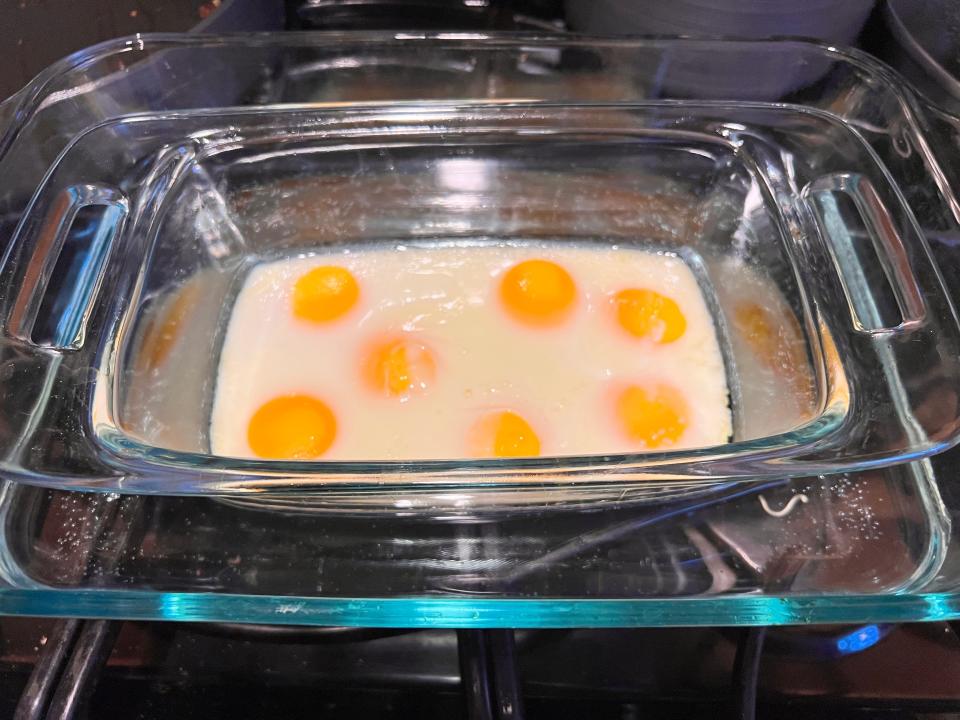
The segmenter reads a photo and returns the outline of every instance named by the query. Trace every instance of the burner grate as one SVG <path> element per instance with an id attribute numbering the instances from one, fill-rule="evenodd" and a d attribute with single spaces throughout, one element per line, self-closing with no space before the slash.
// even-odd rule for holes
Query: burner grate
<path id="1" fill-rule="evenodd" d="M 197 695 L 237 694 L 237 701 L 259 694 L 287 674 L 280 696 L 294 704 L 305 693 L 334 697 L 333 704 L 352 703 L 383 703 L 383 717 L 405 717 L 404 707 L 460 707 L 460 715 L 468 720 L 522 720 L 528 718 L 577 716 L 586 701 L 596 704 L 595 717 L 637 717 L 666 718 L 696 716 L 705 706 L 713 716 L 747 720 L 765 717 L 764 707 L 777 706 L 778 717 L 818 717 L 830 706 L 837 711 L 832 717 L 857 717 L 857 702 L 795 692 L 784 698 L 782 683 L 759 694 L 764 656 L 774 665 L 791 652 L 794 659 L 829 672 L 831 660 L 813 647 L 843 636 L 837 629 L 779 630 L 752 628 L 737 631 L 729 685 L 692 691 L 687 697 L 677 688 L 650 684 L 659 671 L 673 677 L 678 669 L 664 657 L 663 668 L 638 662 L 624 649 L 650 644 L 663 651 L 679 633 L 700 633 L 700 640 L 682 650 L 708 654 L 710 632 L 729 647 L 728 633 L 704 630 L 621 631 L 632 636 L 629 643 L 613 643 L 613 631 L 422 630 L 210 624 L 147 623 L 139 627 L 168 639 L 163 652 L 183 675 L 180 690 Z M 57 620 L 35 663 L 12 716 L 16 720 L 78 720 L 98 716 L 119 697 L 136 697 L 135 689 L 146 683 L 145 695 L 170 682 L 161 665 L 152 665 L 140 643 L 133 673 L 120 658 L 122 642 L 114 647 L 124 622 L 98 620 Z M 209 670 L 223 654 L 242 653 L 256 659 L 254 669 L 269 679 L 263 684 L 228 669 L 211 680 Z M 859 698 L 861 703 L 876 709 L 908 705 L 915 709 L 960 710 L 960 700 L 919 702 L 902 698 Z M 317 682 L 316 676 L 291 677 L 286 670 L 322 656 L 332 665 L 343 664 L 341 675 Z M 352 668 L 379 664 L 388 645 L 399 642 L 385 665 L 362 678 L 352 675 Z M 190 711 L 186 718 L 229 716 L 216 708 Z M 422 658 L 439 653 L 454 662 L 426 668 Z M 594 665 L 611 670 L 603 688 L 596 687 Z M 299 660 L 288 665 L 275 664 L 273 658 L 299 652 Z M 802 634 L 806 641 L 789 645 L 778 633 Z M 766 635 L 775 635 L 767 654 L 763 655 Z M 195 656 L 195 666 L 181 666 L 187 656 Z M 143 718 L 166 717 L 167 705 L 161 714 L 143 714 Z M 687 671 L 697 679 L 692 665 Z"/>

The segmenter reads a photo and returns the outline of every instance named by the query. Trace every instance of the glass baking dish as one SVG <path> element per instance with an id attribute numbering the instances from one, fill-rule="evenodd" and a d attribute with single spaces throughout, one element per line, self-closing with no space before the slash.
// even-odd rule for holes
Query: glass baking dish
<path id="1" fill-rule="evenodd" d="M 958 414 L 922 410 L 960 385 L 960 329 L 916 220 L 883 168 L 857 134 L 824 112 L 765 106 L 689 103 L 679 107 L 655 103 L 607 107 L 564 105 L 422 105 L 397 108 L 223 111 L 137 116 L 100 124 L 74 140 L 55 163 L 24 215 L 0 270 L 5 335 L 0 350 L 15 370 L 1 387 L 12 414 L 3 468 L 10 478 L 47 485 L 149 492 L 246 492 L 277 488 L 317 491 L 367 507 L 435 507 L 440 496 L 462 506 L 524 502 L 553 492 L 557 503 L 640 495 L 685 483 L 848 471 L 936 453 L 956 441 Z M 311 462 L 253 460 L 212 456 L 207 437 L 225 315 L 249 269 L 266 260 L 332 248 L 369 245 L 529 243 L 543 241 L 664 249 L 695 267 L 708 293 L 725 345 L 734 422 L 733 442 L 710 448 L 668 452 L 507 460 Z M 170 325 L 170 307 L 186 303 L 159 361 L 154 327 Z M 81 470 L 62 473 L 63 441 Z"/>
<path id="2" fill-rule="evenodd" d="M 954 283 L 944 290 L 940 276 L 958 277 L 949 116 L 935 116 L 888 69 L 857 53 L 808 43 L 527 37 L 288 35 L 200 39 L 149 37 L 102 46 L 52 69 L 0 109 L 8 124 L 0 145 L 0 234 L 11 242 L 4 258 L 3 311 L 24 310 L 7 325 L 0 387 L 7 408 L 0 429 L 6 479 L 0 493 L 0 611 L 10 613 L 349 625 L 492 627 L 683 624 L 757 624 L 958 617 L 956 450 L 918 459 L 952 444 L 957 414 Z M 723 313 L 727 261 L 739 258 L 768 277 L 794 319 L 807 367 L 799 404 L 765 420 L 741 386 L 735 443 L 718 451 L 585 462 L 557 459 L 551 467 L 473 463 L 356 467 L 278 466 L 209 456 L 203 445 L 204 392 L 188 389 L 195 417 L 170 436 L 148 421 L 165 410 L 135 362 L 154 307 L 201 270 L 229 285 L 243 275 L 247 241 L 253 257 L 332 241 L 482 242 L 506 236 L 524 241 L 631 242 L 678 250 L 700 264 Z M 361 159 L 372 175 L 357 178 L 354 208 L 323 239 L 316 234 L 334 207 L 313 202 L 308 215 L 294 208 L 320 182 L 344 184 Z M 745 61 L 783 70 L 779 83 L 736 82 Z M 58 268 L 49 249 L 79 237 L 82 259 Z M 709 58 L 729 82 L 698 84 L 688 68 Z M 465 158 L 471 175 L 490 178 L 483 190 L 455 186 Z M 731 361 L 747 362 L 731 321 L 724 324 Z M 393 182 L 378 164 L 378 150 L 388 151 L 406 182 Z M 189 320 L 205 336 L 217 323 L 198 311 Z M 185 366 L 216 361 L 209 344 Z"/>

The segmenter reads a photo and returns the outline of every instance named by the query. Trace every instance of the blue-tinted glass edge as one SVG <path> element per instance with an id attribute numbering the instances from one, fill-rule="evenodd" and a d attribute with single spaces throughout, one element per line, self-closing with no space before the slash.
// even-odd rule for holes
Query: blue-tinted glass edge
<path id="1" fill-rule="evenodd" d="M 732 625 L 787 625 L 791 624 L 927 621 L 960 618 L 960 595 L 942 594 L 871 596 L 862 595 L 785 597 L 751 596 L 657 600 L 605 599 L 601 600 L 454 598 L 319 598 L 165 592 L 82 590 L 0 589 L 0 614 L 35 616 L 64 616 L 145 620 L 238 622 L 306 625 L 437 628 L 476 628 L 521 627 L 531 628 Z"/>

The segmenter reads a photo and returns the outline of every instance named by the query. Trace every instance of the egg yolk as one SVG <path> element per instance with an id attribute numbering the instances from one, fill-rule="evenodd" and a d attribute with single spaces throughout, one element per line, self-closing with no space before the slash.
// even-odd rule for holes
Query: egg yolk
<path id="1" fill-rule="evenodd" d="M 616 412 L 622 428 L 628 438 L 646 449 L 654 449 L 675 444 L 688 425 L 688 412 L 685 400 L 679 392 L 668 385 L 658 384 L 651 388 L 629 386 L 618 395 L 616 402 Z"/>
<path id="2" fill-rule="evenodd" d="M 158 368 L 167 358 L 179 338 L 188 315 L 193 310 L 199 297 L 199 291 L 196 284 L 188 284 L 181 289 L 162 314 L 155 322 L 150 325 L 144 336 L 141 357 L 147 368 L 151 370 Z"/>
<path id="3" fill-rule="evenodd" d="M 617 293 L 614 297 L 618 320 L 621 327 L 634 337 L 641 338 L 648 337 L 657 342 L 665 344 L 678 340 L 686 330 L 686 320 L 677 303 L 668 297 L 649 289 L 626 289 Z"/>
<path id="4" fill-rule="evenodd" d="M 734 314 L 734 326 L 737 330 L 747 341 L 755 353 L 769 363 L 775 362 L 774 356 L 777 351 L 778 344 L 777 334 L 772 326 L 767 313 L 762 307 L 752 303 L 746 303 L 736 307 Z"/>
<path id="5" fill-rule="evenodd" d="M 501 411 L 489 414 L 481 418 L 471 430 L 469 442 L 472 454 L 476 457 L 537 457 L 540 453 L 540 440 L 536 433 L 528 422 L 519 415 L 511 411 Z"/>
<path id="6" fill-rule="evenodd" d="M 536 259 L 522 262 L 512 267 L 505 273 L 500 286 L 501 299 L 508 312 L 516 319 L 528 325 L 552 325 L 562 321 L 572 308 L 576 297 L 576 287 L 572 278 L 566 270 L 557 264 L 546 260 Z"/>
<path id="7" fill-rule="evenodd" d="M 364 374 L 369 386 L 379 394 L 396 397 L 404 397 L 416 392 L 425 390 L 434 381 L 436 374 L 436 363 L 432 351 L 420 341 L 408 338 L 392 338 L 374 345 L 367 355 L 364 364 Z"/>
<path id="8" fill-rule="evenodd" d="M 347 269 L 337 266 L 322 266 L 313 269 L 301 276 L 295 284 L 293 298 L 293 310 L 295 317 L 315 323 L 323 323 L 335 320 L 347 313 L 357 302 L 359 295 L 359 287 L 355 278 Z"/>
<path id="9" fill-rule="evenodd" d="M 800 370 L 808 365 L 802 343 L 802 332 L 794 316 L 783 315 L 784 325 L 776 326 L 770 314 L 763 306 L 748 302 L 737 306 L 733 314 L 733 327 L 739 335 L 746 340 L 754 354 L 770 369 L 775 371 L 783 378 L 797 398 L 805 398 L 811 391 L 809 377 Z"/>
<path id="10" fill-rule="evenodd" d="M 248 425 L 248 444 L 257 457 L 268 459 L 310 460 L 320 457 L 328 450 L 336 437 L 337 423 L 332 411 L 322 400 L 306 395 L 291 395 L 274 398 L 262 405 L 253 415 Z"/>

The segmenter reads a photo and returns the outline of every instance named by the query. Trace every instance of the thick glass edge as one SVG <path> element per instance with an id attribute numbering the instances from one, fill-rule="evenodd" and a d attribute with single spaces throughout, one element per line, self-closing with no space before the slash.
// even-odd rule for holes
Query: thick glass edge
<path id="1" fill-rule="evenodd" d="M 167 592 L 22 589 L 0 590 L 0 614 L 9 615 L 201 622 L 237 622 L 290 625 L 431 628 L 522 628 L 794 625 L 832 623 L 940 621 L 960 618 L 960 595 L 944 593 L 877 596 L 862 595 L 785 597 L 769 596 L 747 596 L 650 600 L 603 599 L 359 598 L 314 598 Z"/>
<path id="2" fill-rule="evenodd" d="M 682 464 L 710 460 L 745 463 L 770 456 L 787 457 L 842 430 L 848 412 L 828 407 L 821 415 L 793 430 L 760 438 L 692 449 L 661 452 L 546 456 L 516 459 L 482 459 L 460 458 L 433 460 L 333 461 L 278 461 L 242 458 L 173 450 L 146 444 L 113 427 L 100 429 L 96 436 L 105 450 L 113 455 L 108 462 L 120 471 L 133 472 L 150 470 L 223 472 L 226 486 L 251 474 L 267 483 L 275 479 L 285 484 L 293 480 L 305 480 L 326 475 L 333 484 L 350 483 L 353 476 L 369 476 L 387 473 L 415 476 L 445 473 L 451 477 L 432 481 L 428 484 L 447 484 L 457 473 L 486 471 L 508 480 L 512 474 L 522 475 L 526 471 L 540 471 L 536 483 L 549 482 L 553 476 L 579 471 L 586 472 L 606 470 L 658 473 L 671 480 L 702 479 L 700 474 L 692 472 L 670 476 Z M 752 465 L 739 473 L 719 474 L 709 477 L 714 480 L 738 477 L 752 477 L 763 468 Z M 894 453 L 894 458 L 922 453 L 924 449 L 911 447 Z M 772 467 L 767 474 L 776 476 L 783 473 L 778 467 Z M 517 485 L 528 484 L 521 478 L 516 478 Z M 862 459 L 869 464 L 873 457 Z"/>
<path id="3" fill-rule="evenodd" d="M 211 34 L 185 33 L 144 33 L 108 40 L 78 51 L 53 63 L 6 100 L 0 99 L 0 160 L 6 154 L 22 128 L 42 104 L 45 96 L 44 89 L 58 78 L 91 63 L 122 53 L 155 47 L 225 46 L 267 47 L 281 45 L 321 45 L 342 42 L 373 44 L 411 42 L 442 44 L 449 43 L 487 47 L 513 47 L 527 44 L 560 45 L 571 47 L 591 47 L 624 48 L 663 45 L 709 46 L 716 43 L 782 47 L 788 43 L 813 49 L 867 69 L 870 73 L 881 76 L 888 88 L 904 101 L 905 94 L 898 85 L 908 88 L 930 105 L 947 112 L 923 94 L 894 70 L 870 55 L 855 48 L 835 46 L 816 39 L 797 36 L 773 36 L 761 39 L 726 36 L 692 37 L 661 35 L 635 35 L 609 36 L 572 33 L 556 34 L 521 32 L 462 33 L 434 32 L 305 31 Z"/>

